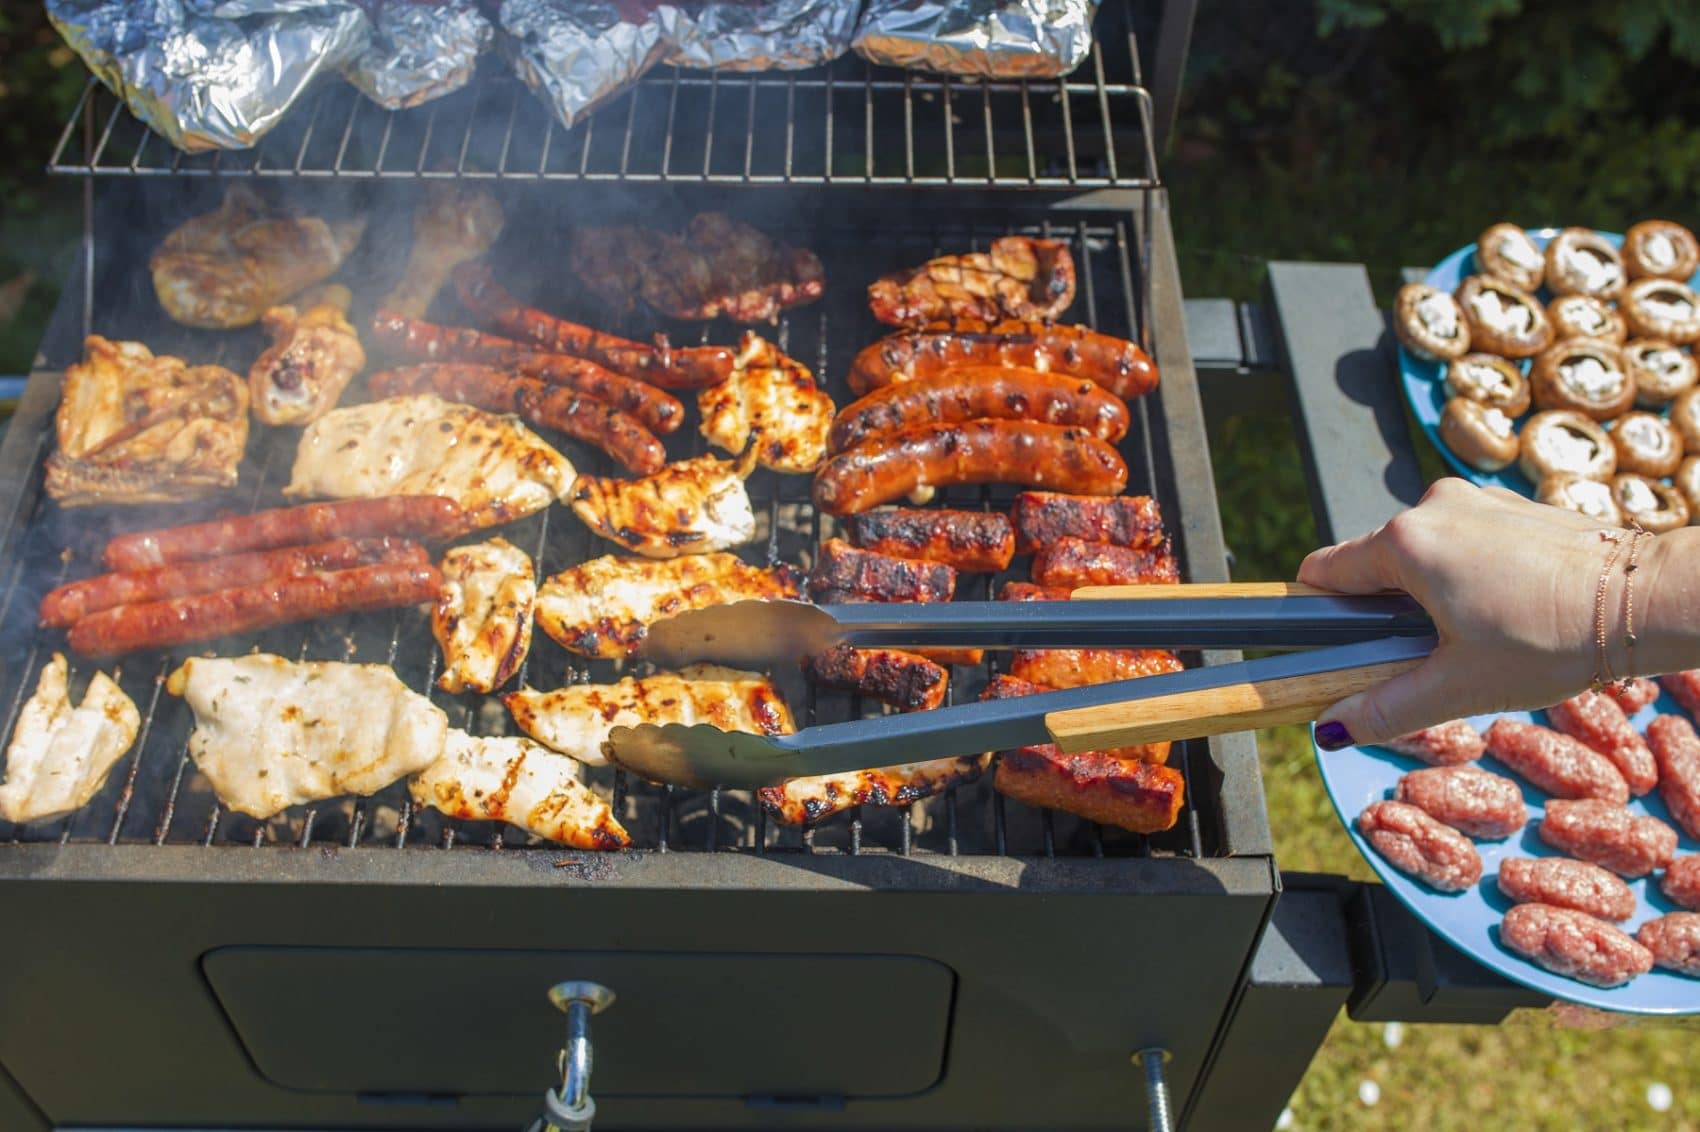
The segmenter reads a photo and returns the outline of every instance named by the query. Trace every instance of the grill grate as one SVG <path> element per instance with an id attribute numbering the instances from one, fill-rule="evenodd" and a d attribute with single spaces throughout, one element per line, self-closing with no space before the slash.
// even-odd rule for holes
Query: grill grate
<path id="1" fill-rule="evenodd" d="M 186 156 L 143 125 L 98 81 L 90 79 L 49 160 L 52 173 L 102 176 L 463 177 L 514 180 L 746 184 L 952 185 L 1057 188 L 1157 185 L 1151 96 L 1142 84 L 1138 48 L 1126 7 L 1105 5 L 1092 55 L 1071 77 L 1052 80 L 970 82 L 870 66 L 853 55 L 811 71 L 742 74 L 658 68 L 619 97 L 570 129 L 563 129 L 529 90 L 492 58 L 469 88 L 411 110 L 387 112 L 341 81 L 325 81 L 252 149 Z"/>
<path id="2" fill-rule="evenodd" d="M 250 638 L 122 658 L 116 676 L 145 713 L 141 736 L 92 803 L 65 820 L 16 828 L 0 821 L 0 842 L 48 840 L 142 844 L 500 849 L 533 846 L 559 860 L 562 850 L 498 823 L 461 823 L 412 806 L 402 783 L 369 798 L 331 800 L 262 822 L 223 811 L 186 752 L 193 713 L 161 685 L 183 656 L 209 652 L 232 656 L 255 647 L 293 658 L 384 662 L 449 713 L 451 725 L 490 735 L 513 732 L 511 720 L 495 698 L 447 695 L 434 688 L 440 658 L 426 618 L 415 609 L 273 629 Z M 1220 851 L 1215 783 L 1193 770 L 1212 767 L 1201 743 L 1186 743 L 1172 757 L 1188 779 L 1188 804 L 1176 829 L 1148 839 L 1007 801 L 990 790 L 990 777 L 908 808 L 861 807 L 800 830 L 769 821 L 747 791 L 693 791 L 654 786 L 606 768 L 588 770 L 586 780 L 612 802 L 640 851 L 1051 856 L 1212 855 Z M 821 304 L 792 310 L 771 333 L 783 350 L 813 366 L 841 405 L 850 397 L 842 373 L 853 352 L 882 333 L 862 302 L 861 283 L 879 272 L 946 250 L 978 245 L 1011 230 L 1043 233 L 1072 241 L 1082 285 L 1073 315 L 1107 332 L 1147 340 L 1143 247 L 1125 214 L 1071 213 L 1069 226 L 1005 224 L 1010 212 L 958 209 L 937 222 L 915 209 L 898 221 L 847 212 L 806 222 L 776 234 L 819 251 L 832 284 Z M 16 714 L 59 638 L 33 629 L 34 609 L 42 593 L 65 578 L 95 572 L 100 548 L 113 530 L 178 520 L 157 510 L 61 511 L 38 495 L 51 418 L 28 444 L 30 473 L 21 490 L 33 508 L 11 534 L 10 588 L 0 611 L 0 675 L 16 692 L 0 705 L 0 736 L 10 736 Z M 106 306 L 95 331 L 147 341 L 157 350 L 243 369 L 260 348 L 257 333 L 192 331 L 164 320 L 151 293 L 143 250 L 179 219 L 147 203 L 149 230 L 103 221 L 114 242 L 95 290 Z M 806 563 L 833 523 L 808 505 L 809 477 L 780 477 L 761 469 L 748 482 L 764 531 L 742 554 L 753 561 Z M 614 550 L 564 510 L 554 508 L 501 531 L 549 573 Z M 544 305 L 583 314 L 588 298 L 555 278 L 543 289 L 555 237 L 514 224 L 492 258 L 517 265 L 510 276 L 521 293 L 553 295 Z M 1134 424 L 1125 443 L 1131 491 L 1156 494 L 1178 535 L 1178 516 L 1158 471 L 1169 464 L 1151 414 L 1161 412 L 1160 394 L 1132 404 Z M 278 504 L 293 452 L 294 432 L 255 425 L 239 503 L 251 508 Z M 625 665 L 571 656 L 540 633 L 518 681 L 537 687 L 616 679 Z M 879 709 L 848 694 L 821 690 L 795 706 L 800 722 L 841 720 Z M 973 487 L 942 492 L 945 507 L 1008 507 L 1013 488 Z M 384 224 L 406 224 L 406 209 L 377 207 L 365 247 L 385 247 Z M 80 354 L 80 340 L 65 333 L 43 345 L 48 362 L 59 367 Z M 989 671 L 959 668 L 953 672 L 952 697 L 975 697 Z M 704 444 L 690 424 L 668 442 L 672 458 L 699 454 Z M 673 326 L 674 338 L 732 341 L 735 328 Z M 608 472 L 606 459 L 569 443 L 562 448 L 583 472 Z M 962 597 L 988 598 L 1002 578 L 965 575 Z M 181 215 L 204 210 L 214 198 L 175 191 Z M 73 659 L 73 688 L 79 692 L 93 666 Z M 509 201 L 509 216 L 542 216 L 515 201 Z M 641 319 L 611 328 L 641 334 Z"/>

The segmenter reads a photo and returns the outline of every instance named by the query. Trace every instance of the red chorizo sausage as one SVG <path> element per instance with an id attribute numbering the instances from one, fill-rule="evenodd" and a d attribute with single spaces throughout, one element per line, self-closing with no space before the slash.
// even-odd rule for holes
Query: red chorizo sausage
<path id="1" fill-rule="evenodd" d="M 1029 555 L 1064 537 L 1073 537 L 1096 543 L 1107 543 L 1139 549 L 1157 546 L 1165 540 L 1165 533 L 1157 500 L 1149 496 L 1080 497 L 1048 492 L 1023 492 L 1017 496 L 1011 510 L 1016 536 L 1015 554 Z"/>
<path id="2" fill-rule="evenodd" d="M 382 563 L 353 569 L 323 572 L 168 600 L 116 607 L 89 615 L 72 626 L 67 639 L 73 651 L 86 656 L 106 657 L 143 649 L 160 648 L 232 634 L 244 634 L 279 625 L 343 614 L 425 603 L 434 600 L 442 582 L 438 570 L 430 564 Z"/>
<path id="3" fill-rule="evenodd" d="M 1031 580 L 1039 585 L 1072 591 L 1085 586 L 1172 584 L 1179 582 L 1178 566 L 1166 539 L 1151 548 L 1136 549 L 1105 543 L 1095 543 L 1072 537 L 1063 537 L 1043 547 L 1034 557 L 1030 569 Z"/>
<path id="4" fill-rule="evenodd" d="M 1113 444 L 1124 436 L 1130 423 L 1126 404 L 1089 380 L 1016 367 L 970 366 L 875 389 L 837 414 L 829 435 L 829 451 L 838 452 L 870 438 L 888 435 L 924 422 L 952 422 L 986 418 L 1023 419 L 1078 427 Z"/>
<path id="5" fill-rule="evenodd" d="M 1007 568 L 1013 556 L 1014 536 L 1010 522 L 1002 513 L 900 508 L 868 511 L 850 518 L 845 527 L 852 546 L 884 555 L 942 563 L 962 572 L 996 572 Z"/>
<path id="6" fill-rule="evenodd" d="M 39 625 L 49 628 L 66 628 L 87 615 L 114 607 L 193 595 L 321 571 L 345 569 L 382 562 L 430 563 L 424 548 L 410 540 L 387 538 L 338 539 L 311 545 L 232 555 L 189 564 L 174 564 L 141 571 L 109 573 L 63 585 L 50 592 L 41 602 Z"/>
<path id="7" fill-rule="evenodd" d="M 238 552 L 321 542 L 336 538 L 393 535 L 429 540 L 445 540 L 465 532 L 470 527 L 463 512 L 452 499 L 426 495 L 398 495 L 378 498 L 302 505 L 264 510 L 245 516 L 121 535 L 110 540 L 103 555 L 106 566 L 113 571 L 143 570 L 173 562 L 209 558 Z"/>
<path id="8" fill-rule="evenodd" d="M 593 361 L 564 354 L 542 351 L 511 339 L 466 328 L 442 326 L 381 311 L 373 319 L 373 337 L 380 348 L 393 359 L 411 362 L 454 362 L 486 364 L 512 370 L 551 384 L 575 389 L 631 414 L 653 432 L 665 435 L 676 431 L 684 420 L 684 407 L 678 399 L 648 384 L 611 371 Z"/>
<path id="9" fill-rule="evenodd" d="M 1023 321 L 987 322 L 964 319 L 930 324 L 923 329 L 899 331 L 863 349 L 853 361 L 848 384 L 859 395 L 891 383 L 919 379 L 966 365 L 1022 367 L 1089 379 L 1125 401 L 1155 390 L 1160 376 L 1149 355 L 1135 343 L 1099 333 L 1086 327 Z"/>
<path id="10" fill-rule="evenodd" d="M 961 484 L 1012 483 L 1035 487 L 1052 487 L 1073 493 L 1115 495 L 1124 489 L 1129 471 L 1113 446 L 1079 429 L 1023 421 L 979 420 L 958 423 L 917 425 L 887 437 L 870 440 L 828 459 L 817 472 L 812 495 L 818 508 L 836 515 L 855 514 L 923 489 Z"/>

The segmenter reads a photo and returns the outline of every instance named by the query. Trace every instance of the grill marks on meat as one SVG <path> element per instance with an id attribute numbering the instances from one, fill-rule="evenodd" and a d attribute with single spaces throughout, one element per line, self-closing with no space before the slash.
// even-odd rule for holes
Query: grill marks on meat
<path id="1" fill-rule="evenodd" d="M 817 600 L 824 600 L 824 595 L 851 596 L 856 600 L 890 602 L 942 602 L 951 600 L 956 586 L 956 571 L 947 564 L 896 557 L 854 547 L 844 540 L 833 538 L 821 544 L 819 558 L 809 578 L 809 589 Z"/>
<path id="2" fill-rule="evenodd" d="M 1537 903 L 1519 904 L 1508 911 L 1498 930 L 1501 944 L 1553 973 L 1599 987 L 1619 986 L 1652 969 L 1653 953 L 1620 930 L 1596 918 L 1574 910 Z"/>
<path id="3" fill-rule="evenodd" d="M 1655 965 L 1691 977 L 1700 977 L 1700 915 L 1692 912 L 1675 912 L 1644 923 L 1636 933 L 1636 942 L 1650 952 Z"/>
<path id="4" fill-rule="evenodd" d="M 593 766 L 606 763 L 603 745 L 614 727 L 644 724 L 709 724 L 725 731 L 742 731 L 773 736 L 795 732 L 792 716 L 775 686 L 760 674 L 701 663 L 643 678 L 627 677 L 612 685 L 571 685 L 548 692 L 527 689 L 501 697 L 520 729 L 546 746 Z"/>
<path id="5" fill-rule="evenodd" d="M 407 317 L 422 318 L 457 266 L 483 256 L 494 244 L 504 226 L 505 214 L 493 192 L 450 181 L 436 181 L 426 185 L 423 200 L 414 215 L 412 244 L 398 284 L 378 305 Z"/>
<path id="6" fill-rule="evenodd" d="M 1009 520 L 999 513 L 896 508 L 868 511 L 849 517 L 845 524 L 849 542 L 854 547 L 882 555 L 940 563 L 960 572 L 996 572 L 1007 568 L 1014 554 L 1014 537 Z"/>
<path id="7" fill-rule="evenodd" d="M 19 824 L 64 816 L 82 807 L 99 792 L 112 766 L 130 749 L 140 729 L 140 715 L 135 705 L 110 677 L 96 671 L 79 706 L 72 707 L 68 687 L 69 667 L 63 654 L 56 653 L 42 669 L 35 692 L 22 707 L 5 757 L 5 779 L 0 784 L 0 818 Z"/>
<path id="8" fill-rule="evenodd" d="M 1087 327 L 1019 320 L 992 322 L 972 318 L 930 323 L 925 328 L 900 331 L 866 347 L 854 359 L 849 376 L 850 388 L 859 396 L 886 385 L 930 376 L 963 366 L 1016 367 L 1088 379 L 1125 401 L 1150 392 L 1158 385 L 1158 371 L 1146 352 L 1134 343 L 1097 332 Z"/>
<path id="9" fill-rule="evenodd" d="M 1570 737 L 1537 725 L 1502 718 L 1495 721 L 1486 734 L 1487 750 L 1499 761 L 1538 788 L 1561 799 L 1595 798 L 1619 805 L 1626 803 L 1630 796 L 1627 784 L 1614 765 L 1603 756 Z"/>
<path id="10" fill-rule="evenodd" d="M 1659 776 L 1658 787 L 1660 796 L 1676 822 L 1692 837 L 1700 838 L 1700 741 L 1692 724 L 1684 717 L 1672 714 L 1660 714 L 1649 724 L 1646 737 L 1656 760 Z"/>
<path id="11" fill-rule="evenodd" d="M 1438 767 L 1460 765 L 1480 759 L 1487 748 L 1486 740 L 1467 720 L 1453 720 L 1390 740 L 1380 745 L 1398 753 Z"/>
<path id="12" fill-rule="evenodd" d="M 1358 831 L 1389 864 L 1441 892 L 1458 892 L 1470 888 L 1480 879 L 1483 866 L 1477 850 L 1462 834 L 1432 817 L 1418 807 L 1397 801 L 1381 801 L 1370 804 L 1357 818 Z"/>
<path id="13" fill-rule="evenodd" d="M 1638 878 L 1669 864 L 1674 858 L 1678 839 L 1675 830 L 1655 817 L 1633 815 L 1627 808 L 1593 799 L 1548 801 L 1538 832 L 1542 841 L 1567 855 L 1599 865 L 1626 878 Z"/>
<path id="14" fill-rule="evenodd" d="M 725 382 L 705 389 L 698 396 L 702 434 L 712 445 L 736 455 L 744 453 L 753 440 L 759 464 L 783 473 L 810 474 L 826 458 L 828 433 L 836 405 L 816 384 L 809 370 L 751 331 L 743 336 L 731 376 Z"/>
<path id="15" fill-rule="evenodd" d="M 891 649 L 865 650 L 843 647 L 805 661 L 805 672 L 819 683 L 860 692 L 907 710 L 936 707 L 942 702 L 948 677 L 942 665 L 980 663 L 984 653 L 976 649 L 937 649 L 914 653 Z M 826 604 L 869 602 L 942 602 L 951 600 L 956 586 L 956 570 L 942 563 L 906 559 L 852 547 L 840 538 L 824 542 L 808 585 L 815 602 Z"/>
<path id="16" fill-rule="evenodd" d="M 1650 791 L 1658 781 L 1658 769 L 1651 750 L 1615 700 L 1601 692 L 1585 691 L 1579 695 L 1548 708 L 1546 714 L 1549 722 L 1555 729 L 1583 743 L 1606 757 L 1620 772 L 1633 795 L 1640 796 Z"/>
<path id="17" fill-rule="evenodd" d="M 1492 840 L 1508 838 L 1522 829 L 1527 822 L 1528 814 L 1518 785 L 1510 779 L 1467 765 L 1428 768 L 1401 776 L 1396 788 L 1395 800 L 1416 806 L 1437 820 L 1471 837 Z"/>
<path id="18" fill-rule="evenodd" d="M 350 381 L 366 364 L 366 354 L 355 332 L 344 316 L 351 298 L 345 287 L 335 287 L 333 296 L 300 312 L 291 304 L 267 309 L 261 323 L 273 342 L 251 366 L 248 377 L 250 399 L 254 417 L 269 425 L 307 424 L 333 408 Z"/>
<path id="19" fill-rule="evenodd" d="M 294 805 L 344 794 L 370 795 L 404 776 L 424 770 L 443 754 L 448 727 L 446 715 L 425 697 L 409 690 L 386 665 L 330 662 L 296 663 L 274 655 L 256 654 L 235 658 L 191 658 L 169 676 L 166 690 L 185 699 L 195 713 L 196 727 L 189 740 L 188 751 L 225 807 L 262 820 Z"/>
<path id="20" fill-rule="evenodd" d="M 1541 903 L 1574 910 L 1609 921 L 1620 922 L 1631 917 L 1636 909 L 1636 896 L 1619 877 L 1595 864 L 1558 857 L 1508 858 L 1500 863 L 1496 884 L 1502 894 L 1515 903 Z"/>
<path id="21" fill-rule="evenodd" d="M 507 822 L 539 837 L 583 850 L 616 850 L 630 845 L 630 837 L 614 816 L 608 804 L 578 780 L 579 763 L 524 737 L 474 737 L 458 730 L 450 730 L 442 757 L 409 780 L 409 790 L 415 802 L 462 820 Z"/>
<path id="22" fill-rule="evenodd" d="M 982 755 L 950 758 L 877 769 L 789 780 L 781 785 L 760 788 L 756 795 L 765 812 L 783 825 L 807 825 L 859 805 L 886 806 L 909 805 L 979 779 L 990 757 Z"/>
<path id="23" fill-rule="evenodd" d="M 1045 586 L 1071 590 L 1087 586 L 1157 584 L 1176 584 L 1179 580 L 1178 566 L 1166 539 L 1151 549 L 1134 549 L 1106 543 L 1096 543 L 1073 537 L 1063 537 L 1041 548 L 1033 558 L 1030 575 L 1034 582 Z"/>
<path id="24" fill-rule="evenodd" d="M 1167 545 L 1158 502 L 1150 496 L 1087 497 L 1045 492 L 1021 492 L 1012 507 L 1016 554 L 1030 555 L 1067 537 L 1091 543 L 1105 543 L 1137 550 L 1153 550 Z"/>
<path id="25" fill-rule="evenodd" d="M 806 657 L 803 662 L 804 673 L 814 683 L 867 695 L 903 711 L 932 710 L 942 704 L 948 685 L 948 674 L 944 668 L 923 656 L 895 649 L 877 648 L 857 648 L 847 645 L 836 645 L 819 655 Z"/>
<path id="26" fill-rule="evenodd" d="M 874 389 L 838 414 L 831 427 L 829 446 L 834 454 L 868 440 L 891 435 L 918 424 L 929 422 L 951 423 L 979 419 L 1013 419 L 1076 427 L 1113 444 L 1125 435 L 1130 419 L 1125 403 L 1087 379 L 1010 367 L 967 367 Z"/>
<path id="27" fill-rule="evenodd" d="M 46 462 L 45 491 L 63 506 L 168 502 L 198 498 L 235 485 L 249 432 L 247 384 L 235 374 L 219 366 L 191 366 L 175 356 L 155 355 L 141 342 L 112 341 L 93 334 L 84 340 L 84 360 L 68 367 L 55 420 L 57 447 Z"/>
<path id="28" fill-rule="evenodd" d="M 661 443 L 639 420 L 607 403 L 566 386 L 551 385 L 537 378 L 517 375 L 492 366 L 463 363 L 427 363 L 383 371 L 370 378 L 371 393 L 379 398 L 428 393 L 495 413 L 513 413 L 535 427 L 549 428 L 604 452 L 627 470 L 640 474 L 653 474 L 666 464 L 666 453 Z"/>
<path id="29" fill-rule="evenodd" d="M 593 476 L 580 477 L 571 496 L 572 509 L 596 534 L 647 557 L 664 558 L 729 549 L 756 538 L 756 518 L 743 481 L 753 466 L 748 455 L 736 464 L 707 455 L 670 464 L 655 474 L 635 481 Z"/>
<path id="30" fill-rule="evenodd" d="M 489 693 L 512 677 L 525 660 L 530 647 L 537 593 L 532 560 L 521 550 L 499 537 L 485 542 L 452 548 L 444 554 L 441 567 L 442 582 L 432 614 L 432 631 L 444 655 L 444 668 L 437 685 L 450 694 L 466 691 Z"/>
<path id="31" fill-rule="evenodd" d="M 878 320 L 896 326 L 923 326 L 936 320 L 958 318 L 995 320 L 1003 318 L 1049 320 L 1057 317 L 1072 304 L 1075 294 L 1075 267 L 1067 241 L 1008 235 L 993 242 L 987 251 L 934 258 L 921 266 L 882 277 L 868 287 L 869 308 Z"/>
<path id="32" fill-rule="evenodd" d="M 607 555 L 547 578 L 538 595 L 537 618 L 546 633 L 565 648 L 582 656 L 618 659 L 634 655 L 641 646 L 650 623 L 685 611 L 742 600 L 799 598 L 800 590 L 798 573 L 785 565 L 770 570 L 750 566 L 731 554 L 715 553 L 660 560 L 630 559 Z"/>

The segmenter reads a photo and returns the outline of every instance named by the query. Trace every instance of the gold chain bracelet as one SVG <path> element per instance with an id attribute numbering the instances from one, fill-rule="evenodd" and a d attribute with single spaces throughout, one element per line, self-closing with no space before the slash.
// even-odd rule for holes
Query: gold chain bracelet
<path id="1" fill-rule="evenodd" d="M 1610 664 L 1606 618 L 1606 607 L 1611 573 L 1619 559 L 1627 550 L 1623 604 L 1625 662 L 1632 676 L 1634 667 L 1633 658 L 1637 639 L 1634 629 L 1634 587 L 1635 575 L 1639 568 L 1638 556 L 1642 540 L 1651 534 L 1631 517 L 1629 530 L 1611 530 L 1599 532 L 1601 539 L 1612 544 L 1596 584 L 1594 625 L 1596 650 L 1596 665 L 1590 687 L 1597 692 L 1613 684 L 1626 689 L 1630 676 L 1616 677 Z"/>

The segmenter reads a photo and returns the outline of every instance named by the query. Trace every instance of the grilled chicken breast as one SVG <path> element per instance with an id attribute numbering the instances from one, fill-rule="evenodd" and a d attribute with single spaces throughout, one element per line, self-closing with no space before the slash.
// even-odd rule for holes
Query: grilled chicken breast
<path id="1" fill-rule="evenodd" d="M 526 553 L 499 537 L 481 543 L 451 548 L 444 555 L 441 567 L 443 583 L 432 617 L 433 632 L 444 653 L 444 668 L 437 685 L 451 694 L 466 691 L 489 693 L 509 679 L 520 668 L 530 648 L 537 591 L 532 561 Z"/>
<path id="2" fill-rule="evenodd" d="M 524 737 L 475 737 L 457 729 L 450 729 L 442 757 L 408 781 L 415 802 L 462 820 L 504 821 L 544 839 L 587 850 L 620 849 L 630 844 L 630 837 L 615 818 L 607 803 L 578 780 L 579 763 Z"/>
<path id="3" fill-rule="evenodd" d="M 992 757 L 988 754 L 947 758 L 880 769 L 789 780 L 778 786 L 762 787 L 758 792 L 759 801 L 768 814 L 784 825 L 801 825 L 814 822 L 858 805 L 903 806 L 939 794 L 951 787 L 977 780 Z"/>
<path id="4" fill-rule="evenodd" d="M 657 474 L 632 481 L 593 476 L 581 476 L 571 498 L 572 509 L 596 534 L 647 557 L 664 558 L 723 550 L 754 540 L 756 533 L 755 515 L 743 481 L 753 468 L 752 453 L 735 463 L 707 455 L 670 464 Z"/>
<path id="5" fill-rule="evenodd" d="M 761 674 L 701 663 L 643 678 L 627 677 L 612 685 L 570 685 L 548 692 L 527 689 L 501 697 L 521 729 L 550 748 L 591 765 L 604 765 L 603 744 L 614 727 L 647 723 L 710 724 L 723 730 L 778 735 L 794 732 L 794 722 L 776 687 Z"/>
<path id="6" fill-rule="evenodd" d="M 366 356 L 355 330 L 344 317 L 351 298 L 345 287 L 329 287 L 323 300 L 302 309 L 290 304 L 267 309 L 261 323 L 273 342 L 249 370 L 249 389 L 254 417 L 270 425 L 291 425 L 312 422 L 333 408 L 351 379 L 365 366 Z"/>
<path id="7" fill-rule="evenodd" d="M 536 512 L 569 495 L 576 476 L 572 464 L 513 417 L 491 414 L 425 393 L 332 410 L 308 427 L 301 438 L 286 495 L 355 498 L 401 495 L 437 495 L 453 499 L 476 526 L 496 525 Z"/>
<path id="8" fill-rule="evenodd" d="M 543 631 L 569 651 L 588 657 L 620 658 L 634 655 L 644 641 L 649 623 L 677 613 L 735 601 L 800 597 L 798 574 L 788 566 L 764 569 L 748 565 L 732 554 L 714 553 L 663 560 L 636 559 L 607 555 L 547 578 L 538 594 L 537 617 Z"/>
<path id="9" fill-rule="evenodd" d="M 15 824 L 60 817 L 81 808 L 100 790 L 110 769 L 131 747 L 141 725 L 136 706 L 106 674 L 96 671 L 79 706 L 72 708 L 68 693 L 68 664 L 63 654 L 55 653 L 40 675 L 36 691 L 22 709 L 6 753 L 5 780 L 0 785 L 0 817 Z"/>
<path id="10" fill-rule="evenodd" d="M 785 473 L 809 474 L 825 459 L 828 435 L 836 408 L 830 397 L 817 386 L 809 370 L 751 331 L 744 334 L 729 380 L 703 390 L 698 396 L 702 435 L 713 445 L 734 455 L 743 453 L 753 437 L 760 465 Z"/>
<path id="11" fill-rule="evenodd" d="M 456 266 L 484 255 L 500 236 L 506 215 L 494 194 L 450 181 L 437 181 L 426 186 L 423 201 L 415 213 L 412 245 L 398 284 L 378 305 L 378 309 L 418 319 L 423 317 Z"/>
<path id="12" fill-rule="evenodd" d="M 248 389 L 239 376 L 219 366 L 189 366 L 181 358 L 153 354 L 143 343 L 88 336 L 83 361 L 68 367 L 56 417 L 57 449 L 47 460 L 45 489 L 64 506 L 177 501 L 196 498 L 235 484 L 248 437 Z"/>
<path id="13" fill-rule="evenodd" d="M 233 658 L 189 658 L 168 678 L 167 690 L 186 699 L 196 715 L 196 727 L 189 740 L 189 753 L 222 802 L 233 811 L 264 819 L 294 805 L 346 794 L 368 795 L 439 760 L 444 750 L 448 721 L 443 711 L 406 687 L 386 665 L 327 662 L 296 663 L 267 653 Z"/>

